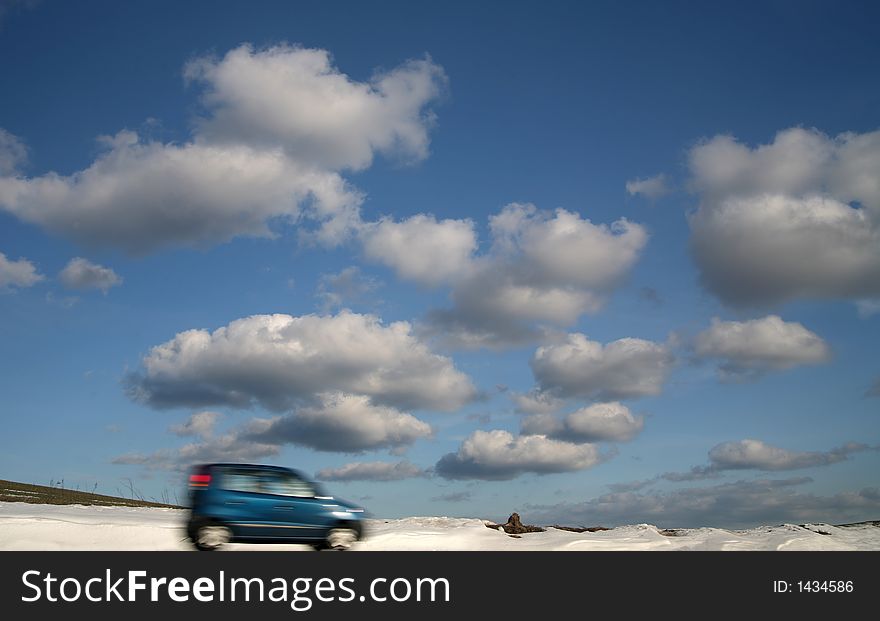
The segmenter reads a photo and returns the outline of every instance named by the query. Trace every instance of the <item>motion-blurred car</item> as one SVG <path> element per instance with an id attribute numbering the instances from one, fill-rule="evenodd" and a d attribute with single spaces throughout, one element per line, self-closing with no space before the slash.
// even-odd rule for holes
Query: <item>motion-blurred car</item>
<path id="1" fill-rule="evenodd" d="M 327 549 L 344 550 L 363 537 L 364 509 L 324 494 L 317 483 L 308 480 L 295 470 L 276 466 L 216 463 L 193 467 L 189 480 L 191 510 L 186 532 L 196 548 L 203 551 L 215 550 L 230 542 L 265 543 L 296 543 L 307 544 L 318 550 Z"/>

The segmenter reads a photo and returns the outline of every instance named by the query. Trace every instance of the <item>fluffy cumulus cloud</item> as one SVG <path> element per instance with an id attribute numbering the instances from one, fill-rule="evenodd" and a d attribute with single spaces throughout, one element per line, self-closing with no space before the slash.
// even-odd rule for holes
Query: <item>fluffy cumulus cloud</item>
<path id="1" fill-rule="evenodd" d="M 578 397 L 611 400 L 659 395 L 674 363 L 674 356 L 666 345 L 636 338 L 627 338 L 616 340 L 605 345 L 590 340 L 583 334 L 573 333 L 563 342 L 538 348 L 531 359 L 530 364 L 540 390 L 558 397 Z"/>
<path id="2" fill-rule="evenodd" d="M 874 519 L 880 507 L 880 490 L 873 488 L 842 492 L 829 496 L 800 491 L 799 487 L 809 484 L 812 480 L 806 476 L 780 480 L 766 479 L 748 480 L 703 487 L 693 487 L 662 492 L 617 491 L 579 503 L 564 503 L 529 507 L 530 520 L 542 523 L 554 523 L 615 526 L 625 524 L 648 523 L 663 527 L 699 527 L 746 528 L 769 523 L 839 523 Z"/>
<path id="3" fill-rule="evenodd" d="M 269 418 L 252 418 L 225 433 L 217 434 L 215 428 L 220 415 L 214 412 L 200 412 L 193 415 L 184 423 L 170 427 L 171 432 L 181 437 L 196 436 L 196 440 L 178 448 L 159 450 L 149 454 L 131 453 L 114 458 L 113 463 L 125 465 L 142 465 L 148 468 L 174 470 L 188 467 L 194 463 L 209 461 L 247 461 L 278 455 L 285 445 L 298 445 L 319 451 L 355 454 L 387 448 L 396 453 L 405 449 L 415 441 L 432 435 L 431 426 L 409 414 L 390 407 L 373 405 L 367 396 L 338 393 L 317 395 L 314 405 L 300 407 L 291 413 Z M 383 477 L 383 466 L 372 464 L 350 464 L 340 469 L 325 472 L 324 479 L 351 480 Z M 416 475 L 404 463 L 393 470 L 385 471 L 386 480 Z"/>
<path id="4" fill-rule="evenodd" d="M 633 196 L 640 195 L 651 200 L 655 200 L 669 193 L 670 189 L 664 174 L 659 174 L 654 176 L 646 178 L 637 178 L 627 181 L 625 186 L 628 194 Z"/>
<path id="5" fill-rule="evenodd" d="M 105 293 L 112 287 L 122 285 L 123 279 L 110 268 L 93 263 L 82 257 L 77 257 L 70 260 L 59 274 L 59 279 L 64 286 L 70 289 L 99 289 Z"/>
<path id="6" fill-rule="evenodd" d="M 750 148 L 730 136 L 717 136 L 696 146 L 690 151 L 691 187 L 700 195 L 700 206 L 690 218 L 692 248 L 704 284 L 728 304 L 740 306 L 770 305 L 797 298 L 873 298 L 880 295 L 880 162 L 880 131 L 861 134 L 845 133 L 832 138 L 815 130 L 795 128 L 779 132 L 772 143 Z"/>
<path id="7" fill-rule="evenodd" d="M 464 347 L 500 347 L 526 343 L 541 335 L 546 326 L 571 325 L 584 313 L 599 311 L 609 294 L 623 279 L 637 260 L 647 240 L 647 233 L 642 226 L 622 219 L 609 225 L 595 224 L 576 213 L 560 209 L 553 212 L 540 211 L 534 205 L 514 203 L 490 218 L 491 247 L 487 253 L 476 258 L 453 284 L 451 295 L 452 307 L 431 312 L 428 317 L 428 331 L 439 335 L 452 344 Z"/>
<path id="8" fill-rule="evenodd" d="M 419 439 L 433 436 L 432 427 L 406 410 L 453 411 L 478 396 L 468 377 L 456 369 L 449 358 L 432 353 L 425 343 L 415 337 L 406 321 L 385 325 L 376 317 L 343 311 L 333 316 L 260 315 L 241 319 L 214 331 L 189 330 L 154 348 L 144 357 L 141 368 L 126 378 L 129 397 L 155 408 L 194 407 L 213 405 L 244 408 L 259 406 L 283 413 L 273 417 L 252 418 L 222 435 L 213 432 L 218 415 L 210 412 L 195 413 L 186 423 L 170 428 L 174 434 L 196 436 L 201 440 L 178 450 L 159 451 L 155 456 L 158 463 L 174 466 L 200 455 L 218 454 L 275 455 L 283 445 L 298 445 L 316 450 L 356 454 L 385 448 L 397 455 Z"/>
<path id="9" fill-rule="evenodd" d="M 644 426 L 644 417 L 634 416 L 627 407 L 617 402 L 593 404 L 579 409 L 561 418 L 545 413 L 534 414 L 525 418 L 522 423 L 521 433 L 525 435 L 543 435 L 557 439 L 576 443 L 605 441 L 622 442 L 630 440 L 638 434 Z"/>
<path id="10" fill-rule="evenodd" d="M 33 178 L 0 178 L 0 206 L 25 221 L 38 224 L 53 232 L 69 236 L 86 245 L 119 247 L 131 253 L 142 253 L 173 245 L 202 245 L 226 241 L 236 236 L 272 236 L 269 220 L 297 221 L 306 198 L 312 201 L 311 207 L 320 218 L 347 217 L 359 206 L 360 196 L 336 173 L 319 170 L 288 158 L 280 149 L 258 150 L 246 145 L 164 144 L 143 140 L 134 132 L 124 131 L 105 142 L 105 151 L 87 168 L 67 177 L 53 173 Z"/>
<path id="11" fill-rule="evenodd" d="M 378 462 L 355 462 L 346 464 L 338 468 L 329 468 L 321 470 L 316 474 L 316 479 L 328 481 L 393 481 L 426 476 L 426 471 L 407 461 L 393 462 Z"/>
<path id="12" fill-rule="evenodd" d="M 15 287 L 18 288 L 25 288 L 30 287 L 38 282 L 43 281 L 45 277 L 37 271 L 37 269 L 32 262 L 24 258 L 20 258 L 16 260 L 9 259 L 4 253 L 0 252 L 0 292 L 8 291 Z"/>
<path id="13" fill-rule="evenodd" d="M 365 253 L 368 258 L 393 268 L 400 277 L 427 285 L 436 285 L 464 277 L 470 269 L 477 242 L 473 224 L 470 220 L 460 220 L 448 219 L 439 221 L 429 215 L 420 214 L 401 221 L 386 219 L 365 226 L 361 234 Z"/>
<path id="14" fill-rule="evenodd" d="M 138 401 L 160 408 L 167 407 L 225 405 L 237 407 L 249 407 L 256 404 L 279 411 L 304 404 L 311 405 L 319 394 L 340 392 L 367 397 L 375 405 L 406 409 L 455 410 L 476 396 L 475 390 L 468 377 L 456 369 L 451 359 L 432 353 L 426 345 L 412 334 L 410 324 L 400 321 L 385 326 L 377 317 L 344 311 L 332 316 L 257 315 L 237 320 L 212 332 L 205 330 L 191 330 L 179 333 L 172 340 L 152 348 L 143 360 L 143 368 L 127 378 L 129 394 Z"/>
<path id="15" fill-rule="evenodd" d="M 551 439 L 540 435 L 523 435 L 515 437 L 509 432 L 502 430 L 481 431 L 477 430 L 464 440 L 457 451 L 443 456 L 436 464 L 435 471 L 438 475 L 448 479 L 508 480 L 525 473 L 545 474 L 583 470 L 599 463 L 603 459 L 598 449 L 594 444 L 578 444 Z"/>
<path id="16" fill-rule="evenodd" d="M 199 135 L 202 140 L 224 144 L 281 145 L 295 159 L 309 159 L 326 169 L 362 169 L 370 166 L 375 152 L 398 154 L 420 160 L 428 155 L 429 131 L 434 115 L 426 106 L 442 93 L 446 80 L 443 70 L 429 59 L 412 60 L 390 71 L 377 73 L 369 82 L 354 81 L 335 67 L 328 51 L 281 45 L 258 51 L 245 44 L 228 52 L 222 59 L 200 58 L 187 64 L 185 71 L 187 80 L 204 84 L 203 102 L 210 114 L 200 122 Z"/>
<path id="17" fill-rule="evenodd" d="M 23 220 L 90 245 L 118 247 L 133 253 L 145 253 L 164 246 L 215 244 L 239 236 L 272 236 L 272 223 L 302 223 L 304 218 L 318 224 L 317 239 L 329 244 L 339 243 L 360 226 L 361 193 L 348 185 L 339 172 L 368 166 L 375 152 L 403 154 L 413 159 L 426 155 L 432 115 L 429 108 L 444 84 L 442 70 L 428 60 L 410 62 L 365 82 L 354 81 L 333 66 L 326 52 L 283 45 L 261 50 L 242 45 L 219 59 L 197 59 L 186 67 L 187 78 L 202 85 L 205 114 L 190 140 L 179 144 L 145 140 L 130 130 L 102 139 L 104 150 L 89 167 L 67 176 L 52 172 L 34 177 L 0 175 L 0 207 Z M 8 144 L 1 151 L 12 154 Z"/>
<path id="18" fill-rule="evenodd" d="M 432 436 L 431 426 L 409 414 L 391 407 L 375 405 L 367 396 L 336 393 L 318 395 L 318 404 L 298 408 L 294 413 L 270 419 L 256 419 L 238 433 L 240 437 L 249 442 L 280 445 L 293 444 L 304 446 L 320 451 L 356 453 L 380 449 L 398 449 L 407 447 L 418 439 Z"/>
<path id="19" fill-rule="evenodd" d="M 797 322 L 786 322 L 774 314 L 763 318 L 740 322 L 736 321 L 722 321 L 715 318 L 709 328 L 697 335 L 694 345 L 695 354 L 699 357 L 719 360 L 719 372 L 723 378 L 734 379 L 755 377 L 770 371 L 790 368 L 802 365 L 818 364 L 827 361 L 831 354 L 830 349 L 823 339 Z"/>
<path id="20" fill-rule="evenodd" d="M 776 447 L 754 439 L 743 439 L 745 440 L 724 442 L 709 450 L 710 470 L 725 470 L 754 469 L 767 471 L 790 470 L 830 465 L 848 459 L 850 454 L 872 449 L 865 444 L 851 443 L 824 452 L 812 451 L 794 451 Z"/>

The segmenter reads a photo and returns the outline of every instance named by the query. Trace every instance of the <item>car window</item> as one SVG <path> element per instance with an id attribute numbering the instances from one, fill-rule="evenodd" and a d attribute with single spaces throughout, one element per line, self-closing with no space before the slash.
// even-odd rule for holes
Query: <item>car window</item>
<path id="1" fill-rule="evenodd" d="M 292 473 L 280 471 L 269 471 L 263 473 L 263 492 L 267 493 L 286 496 L 305 497 L 314 497 L 316 494 L 315 488 L 311 483 Z"/>
<path id="2" fill-rule="evenodd" d="M 258 493 L 262 492 L 262 482 L 258 472 L 253 470 L 243 469 L 239 470 L 229 469 L 221 472 L 219 479 L 219 488 L 227 490 L 245 492 Z"/>

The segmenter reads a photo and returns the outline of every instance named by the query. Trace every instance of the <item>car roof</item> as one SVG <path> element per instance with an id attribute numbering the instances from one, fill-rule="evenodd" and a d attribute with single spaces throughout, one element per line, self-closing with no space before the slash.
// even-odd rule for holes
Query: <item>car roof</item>
<path id="1" fill-rule="evenodd" d="M 294 469 L 282 466 L 273 465 L 225 462 L 217 462 L 219 463 L 197 464 L 192 467 L 197 468 L 205 468 L 230 467 L 252 469 L 274 470 L 283 471 L 290 471 Z"/>

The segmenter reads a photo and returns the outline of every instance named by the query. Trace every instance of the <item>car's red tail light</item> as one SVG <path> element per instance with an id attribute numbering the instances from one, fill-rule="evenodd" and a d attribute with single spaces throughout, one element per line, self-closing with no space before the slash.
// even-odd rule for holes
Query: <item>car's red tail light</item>
<path id="1" fill-rule="evenodd" d="M 211 476 L 204 474 L 194 474 L 190 476 L 189 481 L 190 487 L 208 487 L 211 480 Z"/>

